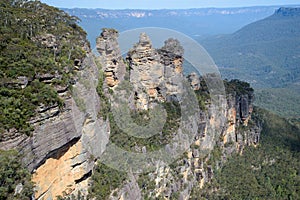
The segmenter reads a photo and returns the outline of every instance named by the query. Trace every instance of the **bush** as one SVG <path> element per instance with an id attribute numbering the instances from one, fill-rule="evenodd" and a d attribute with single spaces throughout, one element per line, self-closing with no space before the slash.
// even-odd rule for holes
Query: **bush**
<path id="1" fill-rule="evenodd" d="M 4 151 L 0 150 L 0 200 L 17 200 L 21 199 L 23 200 L 30 199 L 33 194 L 33 184 L 31 181 L 31 176 L 27 169 L 23 167 L 20 161 L 21 157 L 17 152 L 13 150 L 9 151 Z M 15 194 L 15 190 L 18 185 L 18 187 L 22 186 L 22 190 L 17 194 Z"/>
<path id="2" fill-rule="evenodd" d="M 126 173 L 118 171 L 107 166 L 106 165 L 99 162 L 96 166 L 93 173 L 92 178 L 92 184 L 90 188 L 89 189 L 89 194 L 88 198 L 94 198 L 103 200 L 108 199 L 108 197 L 113 190 L 121 186 L 124 181 L 125 181 L 126 177 Z"/>

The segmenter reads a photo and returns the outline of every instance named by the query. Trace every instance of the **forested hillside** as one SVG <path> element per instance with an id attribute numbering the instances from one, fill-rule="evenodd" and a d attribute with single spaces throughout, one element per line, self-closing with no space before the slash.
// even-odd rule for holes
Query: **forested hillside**
<path id="1" fill-rule="evenodd" d="M 78 20 L 76 17 L 72 17 L 60 10 L 37 1 L 15 0 L 4 0 L 0 2 L 0 142 L 20 134 L 24 134 L 31 135 L 33 130 L 31 123 L 31 119 L 36 115 L 41 107 L 50 107 L 54 105 L 63 109 L 64 105 L 63 99 L 58 95 L 58 91 L 67 89 L 72 81 L 81 61 L 85 56 L 88 49 L 88 43 L 86 39 L 86 33 L 76 24 Z M 6 151 L 0 150 L 0 200 L 11 199 L 31 199 L 33 192 L 33 184 L 31 181 L 31 175 L 21 163 L 22 157 L 17 151 L 13 150 Z"/>
<path id="2" fill-rule="evenodd" d="M 248 82 L 257 89 L 257 105 L 273 111 L 285 117 L 299 117 L 300 113 L 299 102 L 300 97 L 298 91 L 300 79 L 300 27 L 299 23 L 300 19 L 300 8 L 280 8 L 271 16 L 259 21 L 249 24 L 233 34 L 213 37 L 202 41 L 201 42 L 211 55 L 218 66 L 224 78 L 230 79 L 235 78 L 241 79 Z"/>
<path id="3" fill-rule="evenodd" d="M 30 134 L 32 129 L 29 123 L 31 117 L 35 115 L 37 106 L 42 105 L 52 105 L 57 104 L 62 107 L 63 103 L 59 97 L 55 88 L 68 86 L 77 65 L 85 55 L 83 48 L 86 42 L 85 38 L 86 34 L 76 23 L 78 19 L 70 16 L 56 8 L 48 6 L 37 1 L 11 0 L 6 0 L 0 2 L 0 104 L 0 141 L 4 132 L 16 130 L 23 133 Z"/>

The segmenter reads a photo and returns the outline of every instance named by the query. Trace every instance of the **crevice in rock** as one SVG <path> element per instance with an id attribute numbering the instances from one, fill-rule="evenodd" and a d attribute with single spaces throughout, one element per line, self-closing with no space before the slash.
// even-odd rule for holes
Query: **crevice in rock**
<path id="1" fill-rule="evenodd" d="M 89 172 L 85 174 L 79 179 L 75 180 L 76 185 L 77 184 L 87 179 L 92 176 L 92 170 L 89 171 Z"/>
<path id="2" fill-rule="evenodd" d="M 58 106 L 57 102 L 56 104 L 49 106 L 48 106 L 43 109 L 41 108 L 42 109 L 37 112 L 39 113 L 43 113 L 51 109 L 58 107 Z"/>
<path id="3" fill-rule="evenodd" d="M 40 119 L 30 121 L 30 124 L 34 124 L 47 120 L 55 117 L 59 115 L 60 113 L 59 109 L 58 111 L 57 111 L 52 114 L 48 116 L 39 118 Z"/>
<path id="4" fill-rule="evenodd" d="M 82 162 L 76 163 L 70 167 L 74 168 L 81 165 L 87 161 L 85 160 Z"/>

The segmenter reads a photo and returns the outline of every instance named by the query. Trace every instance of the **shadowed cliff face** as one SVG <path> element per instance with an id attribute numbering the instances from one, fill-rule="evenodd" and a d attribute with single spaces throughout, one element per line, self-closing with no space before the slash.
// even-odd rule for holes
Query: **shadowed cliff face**
<path id="1" fill-rule="evenodd" d="M 87 195 L 88 179 L 94 166 L 94 159 L 102 153 L 108 140 L 108 127 L 107 123 L 98 118 L 97 115 L 100 108 L 99 99 L 96 89 L 98 74 L 98 69 L 91 54 L 88 54 L 81 64 L 81 70 L 77 72 L 77 76 L 72 87 L 72 92 L 67 88 L 57 88 L 58 93 L 64 101 L 64 107 L 60 109 L 55 105 L 47 107 L 43 105 L 39 106 L 37 110 L 37 115 L 31 120 L 34 130 L 31 136 L 16 133 L 11 135 L 1 142 L 1 149 L 18 149 L 23 155 L 23 163 L 29 170 L 33 172 L 33 180 L 36 184 L 36 188 L 35 199 L 56 199 L 56 196 L 61 195 L 65 192 L 67 194 L 81 192 Z M 44 79 L 50 83 L 54 80 L 54 76 L 45 77 L 48 75 L 43 75 Z"/>
<path id="2" fill-rule="evenodd" d="M 298 7 L 290 8 L 286 7 L 283 7 L 279 8 L 277 11 L 276 9 L 275 16 L 283 16 L 287 17 L 300 16 L 300 8 Z"/>
<path id="3" fill-rule="evenodd" d="M 169 39 L 165 41 L 165 45 L 159 49 L 153 49 L 151 40 L 145 33 L 141 33 L 139 40 L 128 53 L 125 60 L 120 60 L 120 54 L 111 54 L 107 57 L 107 52 L 119 52 L 119 47 L 117 42 L 116 34 L 105 29 L 98 39 L 98 47 L 102 46 L 104 40 L 108 49 L 98 48 L 104 62 L 104 73 L 109 70 L 113 60 L 119 60 L 114 66 L 113 70 L 117 72 L 126 63 L 129 67 L 128 71 L 129 75 L 128 79 L 132 85 L 133 90 L 132 94 L 133 98 L 129 98 L 129 105 L 132 110 L 140 110 L 146 112 L 152 109 L 160 102 L 171 102 L 176 101 L 180 102 L 180 95 L 182 91 L 182 80 L 185 79 L 190 82 L 192 88 L 199 99 L 204 105 L 197 115 L 191 117 L 189 121 L 197 123 L 197 128 L 190 126 L 189 131 L 193 132 L 195 136 L 193 143 L 187 150 L 188 151 L 172 164 L 170 166 L 160 160 L 156 162 L 156 166 L 154 171 L 142 175 L 130 174 L 130 180 L 122 185 L 110 195 L 109 199 L 129 199 L 134 196 L 137 199 L 151 198 L 180 199 L 188 199 L 192 188 L 201 188 L 207 183 L 211 181 L 214 175 L 214 170 L 223 165 L 227 158 L 233 153 L 242 153 L 245 146 L 258 144 L 261 129 L 259 125 L 251 119 L 253 98 L 253 90 L 245 83 L 234 81 L 227 84 L 230 89 L 226 97 L 220 97 L 223 110 L 219 107 L 211 103 L 208 90 L 204 80 L 213 80 L 214 74 L 210 78 L 204 79 L 193 73 L 186 78 L 182 75 L 182 67 L 184 50 L 181 46 L 179 41 L 175 39 Z M 109 84 L 112 80 L 111 76 L 107 75 L 105 80 L 106 86 L 114 90 L 121 82 L 117 82 L 113 85 Z M 148 148 L 142 146 L 143 152 L 147 154 Z M 179 127 L 178 130 L 174 130 L 173 136 L 175 136 L 180 129 Z M 135 187 L 138 183 L 139 187 Z"/>
<path id="4" fill-rule="evenodd" d="M 52 120 L 45 121 L 42 127 L 44 131 L 39 131 L 42 126 L 38 126 L 33 136 L 27 141 L 36 141 L 37 137 L 41 137 L 37 149 L 30 149 L 28 143 L 24 145 L 25 162 L 31 161 L 29 158 L 35 151 L 40 150 L 39 162 L 34 161 L 38 164 L 29 163 L 34 167 L 33 180 L 36 184 L 37 191 L 35 194 L 36 199 L 56 199 L 57 195 L 73 194 L 77 194 L 79 190 L 83 195 L 87 195 L 88 181 L 95 163 L 95 159 L 103 152 L 108 141 L 108 127 L 107 123 L 98 118 L 97 115 L 100 108 L 99 99 L 96 89 L 98 74 L 98 69 L 91 55 L 88 55 L 82 65 L 86 68 L 79 72 L 77 81 L 72 88 L 72 95 L 69 97 L 72 102 L 64 111 L 51 119 Z M 69 119 L 61 118 L 65 115 L 69 115 Z M 68 127 L 74 127 L 70 131 Z M 43 134 L 47 131 L 47 135 Z M 66 138 L 64 140 L 58 138 Z"/>

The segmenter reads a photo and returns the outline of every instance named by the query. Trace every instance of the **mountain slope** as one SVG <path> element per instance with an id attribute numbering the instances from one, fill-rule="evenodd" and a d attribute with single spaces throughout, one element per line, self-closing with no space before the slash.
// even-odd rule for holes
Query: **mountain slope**
<path id="1" fill-rule="evenodd" d="M 275 111 L 276 113 L 286 117 L 300 117 L 300 111 L 299 107 L 300 95 L 299 91 L 300 73 L 300 8 L 280 8 L 271 16 L 248 25 L 233 34 L 213 37 L 200 42 L 207 50 L 213 58 L 219 67 L 223 77 L 228 79 L 237 78 L 251 83 L 252 86 L 256 88 L 256 104 L 269 110 Z"/>
<path id="2" fill-rule="evenodd" d="M 280 8 L 271 16 L 248 25 L 236 32 L 230 35 L 220 36 L 208 39 L 201 42 L 214 59 L 216 63 L 222 70 L 224 77 L 229 78 L 241 78 L 250 82 L 256 87 L 280 87 L 300 81 L 300 70 L 299 66 L 300 60 L 300 27 L 299 23 L 300 17 L 300 8 Z"/>

